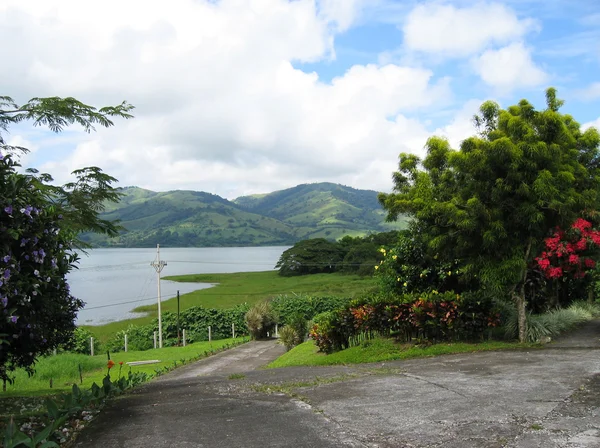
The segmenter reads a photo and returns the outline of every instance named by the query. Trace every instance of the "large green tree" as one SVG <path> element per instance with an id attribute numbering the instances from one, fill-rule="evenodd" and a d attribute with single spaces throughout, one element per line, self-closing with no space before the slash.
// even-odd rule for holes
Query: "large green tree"
<path id="1" fill-rule="evenodd" d="M 338 265 L 342 262 L 344 255 L 344 250 L 336 243 L 320 238 L 299 241 L 291 248 L 284 251 L 275 267 L 279 270 L 279 275 L 284 276 L 293 276 L 322 273 L 327 273 L 336 272 Z"/>
<path id="2" fill-rule="evenodd" d="M 44 125 L 56 132 L 62 131 L 66 126 L 77 123 L 87 131 L 94 130 L 94 125 L 113 126 L 112 117 L 130 118 L 131 105 L 124 102 L 119 106 L 96 109 L 71 98 L 35 98 L 20 106 L 9 97 L 0 97 L 0 378 L 6 383 L 14 369 L 21 367 L 32 371 L 36 358 L 69 341 L 75 327 L 74 320 L 83 302 L 70 294 L 66 276 L 77 263 L 78 234 L 85 230 L 117 235 L 118 225 L 98 218 L 106 201 L 117 201 L 120 195 L 112 185 L 116 180 L 97 167 L 83 168 L 74 172 L 75 181 L 62 186 L 52 185 L 52 176 L 32 170 L 23 172 L 18 161 L 20 153 L 27 152 L 26 148 L 9 146 L 4 137 L 11 125 L 24 121 L 31 121 L 34 126 Z"/>
<path id="3" fill-rule="evenodd" d="M 566 229 L 576 218 L 598 209 L 600 181 L 599 134 L 593 127 L 583 132 L 572 116 L 558 112 L 563 102 L 557 99 L 555 89 L 549 88 L 546 93 L 546 110 L 536 110 L 526 99 L 504 110 L 491 100 L 484 103 L 474 121 L 479 133 L 463 141 L 459 150 L 452 149 L 446 139 L 431 137 L 426 143 L 427 155 L 422 161 L 415 155 L 401 153 L 398 171 L 393 174 L 394 193 L 380 195 L 379 199 L 392 221 L 401 213 L 412 215 L 414 230 L 427 237 L 429 250 L 441 257 L 464 260 L 463 272 L 500 293 L 506 294 L 515 301 L 519 318 L 519 339 L 524 342 L 526 334 L 525 286 L 528 268 L 542 249 L 543 241 L 557 225 Z"/>

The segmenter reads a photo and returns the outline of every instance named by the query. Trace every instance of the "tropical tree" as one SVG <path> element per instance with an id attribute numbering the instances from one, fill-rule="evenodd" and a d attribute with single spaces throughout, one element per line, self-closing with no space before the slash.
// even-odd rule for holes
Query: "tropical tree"
<path id="1" fill-rule="evenodd" d="M 415 155 L 401 153 L 398 171 L 393 174 L 394 193 L 380 194 L 379 199 L 392 221 L 401 213 L 412 215 L 414 229 L 426 237 L 428 250 L 448 260 L 459 259 L 463 261 L 462 272 L 472 278 L 476 277 L 484 285 L 513 299 L 519 313 L 519 339 L 525 342 L 526 332 L 525 285 L 529 268 L 543 248 L 544 240 L 556 227 L 567 228 L 579 217 L 585 216 L 598 208 L 600 180 L 599 133 L 594 127 L 583 132 L 572 116 L 558 112 L 563 102 L 557 98 L 555 88 L 546 90 L 546 110 L 537 111 L 526 99 L 506 109 L 491 101 L 484 102 L 474 120 L 478 134 L 463 141 L 459 150 L 452 149 L 446 139 L 432 136 L 426 143 L 427 155 L 422 161 Z"/>
<path id="2" fill-rule="evenodd" d="M 58 133 L 71 124 L 79 124 L 88 132 L 94 129 L 94 125 L 113 126 L 112 117 L 130 118 L 131 105 L 124 102 L 119 106 L 96 109 L 71 98 L 35 98 L 19 106 L 9 97 L 0 97 L 0 368 L 0 377 L 5 385 L 14 369 L 21 367 L 31 372 L 38 357 L 69 341 L 75 328 L 74 319 L 83 302 L 70 294 L 66 276 L 76 265 L 78 257 L 74 249 L 81 247 L 76 235 L 83 231 L 91 231 L 117 235 L 118 224 L 99 219 L 99 214 L 104 208 L 105 201 L 117 201 L 120 195 L 112 185 L 116 180 L 95 166 L 74 171 L 75 181 L 62 186 L 52 185 L 52 176 L 32 170 L 22 172 L 18 154 L 28 152 L 26 148 L 8 145 L 4 137 L 11 125 L 24 121 L 31 121 L 34 126 L 43 125 Z"/>
<path id="3" fill-rule="evenodd" d="M 297 243 L 291 248 L 284 251 L 275 267 L 279 269 L 279 275 L 284 276 L 292 276 L 321 273 L 330 273 L 336 271 L 338 264 L 342 262 L 345 252 L 338 244 L 322 238 L 316 238 L 301 241 Z"/>

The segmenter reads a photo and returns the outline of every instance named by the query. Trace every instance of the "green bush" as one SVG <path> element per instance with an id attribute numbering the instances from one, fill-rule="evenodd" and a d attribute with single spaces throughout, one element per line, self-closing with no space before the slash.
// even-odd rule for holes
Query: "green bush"
<path id="1" fill-rule="evenodd" d="M 304 342 L 308 333 L 308 322 L 305 318 L 301 313 L 296 313 L 291 319 L 288 325 L 294 330 L 300 343 Z"/>
<path id="2" fill-rule="evenodd" d="M 290 324 L 298 315 L 302 315 L 305 320 L 311 320 L 317 315 L 324 312 L 338 309 L 348 304 L 351 299 L 342 297 L 328 296 L 312 296 L 302 294 L 298 295 L 280 295 L 271 300 L 271 304 L 278 317 L 278 324 L 283 325 Z"/>
<path id="3" fill-rule="evenodd" d="M 295 329 L 290 326 L 284 326 L 279 332 L 280 341 L 285 347 L 287 351 L 291 350 L 292 348 L 301 343 L 300 337 L 298 335 Z"/>
<path id="4" fill-rule="evenodd" d="M 185 329 L 187 342 L 196 342 L 208 340 L 208 327 L 211 326 L 211 338 L 215 340 L 228 338 L 232 336 L 232 324 L 235 324 L 236 335 L 248 335 L 244 318 L 249 308 L 248 304 L 243 304 L 227 309 L 211 309 L 198 306 L 189 308 L 180 313 L 180 331 Z M 177 314 L 168 312 L 163 314 L 163 339 L 165 343 L 173 345 L 177 342 Z M 154 324 L 157 330 L 157 319 Z"/>
<path id="5" fill-rule="evenodd" d="M 255 304 L 245 315 L 245 319 L 247 327 L 252 339 L 264 339 L 268 337 L 268 334 L 272 333 L 277 322 L 277 316 L 269 301 L 263 301 Z"/>
<path id="6" fill-rule="evenodd" d="M 76 327 L 75 331 L 74 331 L 70 341 L 64 348 L 65 350 L 70 352 L 83 354 L 90 355 L 90 338 L 94 336 L 88 329 L 80 327 Z M 102 349 L 100 342 L 94 339 L 94 347 L 95 353 L 99 353 Z"/>
<path id="7" fill-rule="evenodd" d="M 384 258 L 376 267 L 376 274 L 380 281 L 383 293 L 389 296 L 400 295 L 410 293 L 431 292 L 435 291 L 440 292 L 452 291 L 459 292 L 478 289 L 472 279 L 468 284 L 461 273 L 459 260 L 443 260 L 428 255 L 426 244 L 416 232 L 407 230 L 401 232 L 396 245 L 389 250 L 380 249 Z"/>

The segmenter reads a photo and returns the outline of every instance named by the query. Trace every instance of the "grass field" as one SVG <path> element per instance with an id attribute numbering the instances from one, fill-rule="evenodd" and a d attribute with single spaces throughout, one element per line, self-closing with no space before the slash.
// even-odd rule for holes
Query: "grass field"
<path id="1" fill-rule="evenodd" d="M 293 277 L 280 277 L 276 271 L 248 272 L 224 274 L 200 274 L 164 277 L 168 280 L 186 282 L 213 283 L 214 287 L 182 295 L 180 299 L 180 310 L 195 306 L 202 306 L 208 308 L 228 308 L 246 302 L 251 304 L 280 294 L 303 293 L 315 295 L 336 295 L 354 297 L 364 292 L 369 291 L 376 287 L 376 279 L 369 277 L 360 277 L 355 275 L 331 274 L 321 274 Z M 115 322 L 100 326 L 86 326 L 100 342 L 105 341 L 117 332 L 126 329 L 130 324 L 143 325 L 150 323 L 157 314 L 157 304 L 136 308 L 135 311 L 148 312 L 147 316 L 133 319 Z M 162 311 L 177 311 L 177 299 L 171 299 L 161 303 Z"/>
<path id="2" fill-rule="evenodd" d="M 521 344 L 514 342 L 491 341 L 473 344 L 469 343 L 442 343 L 422 348 L 411 345 L 395 343 L 393 339 L 385 338 L 376 338 L 361 345 L 327 355 L 319 352 L 312 339 L 303 343 L 289 351 L 267 366 L 269 368 L 297 366 L 337 365 L 366 363 L 436 356 L 446 354 L 465 353 L 509 349 L 519 349 L 537 347 L 533 344 Z"/>
<path id="3" fill-rule="evenodd" d="M 7 392 L 0 392 L 0 407 L 4 397 L 50 395 L 70 389 L 74 383 L 85 389 L 89 388 L 93 382 L 100 384 L 107 371 L 107 354 L 93 356 L 65 353 L 40 359 L 36 366 L 36 373 L 30 378 L 24 370 L 17 370 L 14 385 L 7 384 Z M 119 362 L 123 361 L 122 375 L 127 375 L 130 367 L 125 364 L 128 362 L 150 360 L 159 360 L 159 363 L 131 367 L 132 372 L 145 372 L 149 374 L 155 374 L 155 369 L 182 363 L 189 360 L 204 356 L 205 352 L 219 349 L 234 342 L 233 338 L 214 341 L 190 344 L 185 347 L 172 347 L 142 351 L 119 352 L 111 354 L 111 358 L 116 364 L 111 371 L 111 376 L 115 379 L 119 377 Z M 79 365 L 81 365 L 84 382 L 80 384 Z M 237 343 L 248 340 L 236 338 Z M 50 389 L 50 379 L 54 385 Z"/>

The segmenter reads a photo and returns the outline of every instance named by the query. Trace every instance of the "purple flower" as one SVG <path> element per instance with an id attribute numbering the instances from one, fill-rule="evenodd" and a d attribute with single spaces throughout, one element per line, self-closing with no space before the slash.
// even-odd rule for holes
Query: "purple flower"
<path id="1" fill-rule="evenodd" d="M 3 308 L 6 308 L 8 303 L 8 298 L 6 297 L 2 297 L 1 299 L 0 297 L 0 301 L 2 304 Z"/>
<path id="2" fill-rule="evenodd" d="M 5 207 L 4 210 L 7 214 L 11 215 L 13 210 L 12 206 L 8 205 L 10 206 Z"/>
<path id="3" fill-rule="evenodd" d="M 20 211 L 22 213 L 31 218 L 31 212 L 33 211 L 33 207 L 31 206 L 26 206 L 25 208 L 21 208 Z"/>
<path id="4" fill-rule="evenodd" d="M 10 318 L 8 319 L 10 319 L 12 323 L 17 323 L 18 317 L 19 316 L 10 316 Z"/>
<path id="5" fill-rule="evenodd" d="M 23 247 L 29 242 L 29 239 L 27 238 L 23 238 L 21 241 L 21 242 L 20 246 Z"/>
<path id="6" fill-rule="evenodd" d="M 39 274 L 39 270 L 34 270 L 34 274 L 35 276 L 39 276 L 40 272 Z"/>
<path id="7" fill-rule="evenodd" d="M 6 280 L 7 279 L 10 277 L 10 271 L 11 273 L 10 269 L 6 269 L 3 274 L 3 276 Z"/>
<path id="8" fill-rule="evenodd" d="M 30 256 L 29 255 L 25 255 L 24 259 L 25 257 L 25 260 L 29 260 L 30 258 Z"/>
<path id="9" fill-rule="evenodd" d="M 4 262 L 7 263 L 9 262 L 11 258 L 10 255 L 6 255 L 3 259 Z"/>

